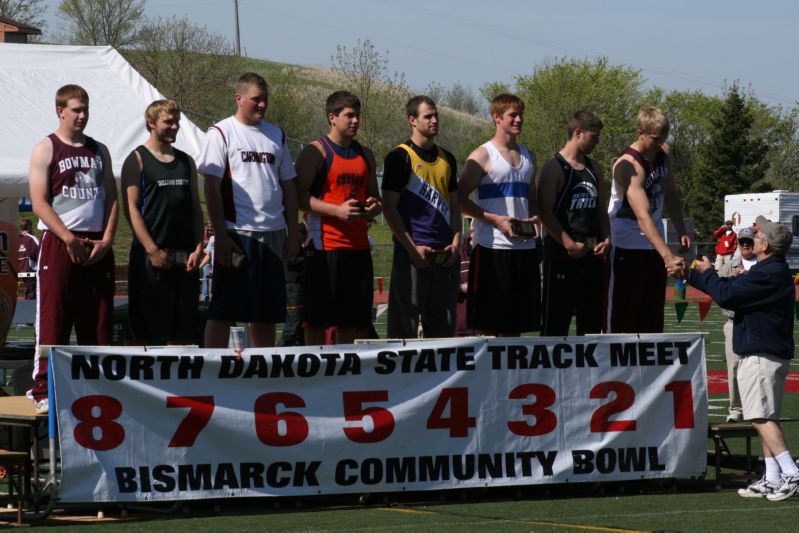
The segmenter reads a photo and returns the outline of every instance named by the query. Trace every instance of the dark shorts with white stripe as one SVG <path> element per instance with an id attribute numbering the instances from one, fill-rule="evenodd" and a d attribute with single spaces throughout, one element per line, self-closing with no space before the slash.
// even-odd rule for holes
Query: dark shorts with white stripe
<path id="1" fill-rule="evenodd" d="M 493 332 L 501 334 L 519 334 L 523 332 L 538 331 L 540 327 L 540 273 L 536 249 L 511 250 L 487 248 L 477 245 L 472 253 L 470 266 L 467 308 L 467 320 L 470 328 L 486 332 Z"/>
<path id="2" fill-rule="evenodd" d="M 576 259 L 569 257 L 564 247 L 547 236 L 544 240 L 543 286 L 542 305 L 542 336 L 568 336 L 572 316 L 576 316 L 576 335 L 582 335 L 592 333 L 601 333 L 603 321 L 603 308 L 605 304 L 605 261 L 595 256 L 591 253 Z"/>

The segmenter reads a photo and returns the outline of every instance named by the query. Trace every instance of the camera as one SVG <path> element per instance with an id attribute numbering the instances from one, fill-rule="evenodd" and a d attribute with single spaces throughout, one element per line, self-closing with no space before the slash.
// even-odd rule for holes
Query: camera
<path id="1" fill-rule="evenodd" d="M 521 237 L 528 238 L 533 238 L 537 236 L 537 232 L 534 224 L 530 221 L 522 221 L 515 219 L 511 219 L 510 223 L 512 231 L 517 235 Z"/>
<path id="2" fill-rule="evenodd" d="M 426 253 L 426 258 L 431 266 L 440 267 L 444 265 L 449 260 L 451 256 L 450 252 L 442 250 Z"/>

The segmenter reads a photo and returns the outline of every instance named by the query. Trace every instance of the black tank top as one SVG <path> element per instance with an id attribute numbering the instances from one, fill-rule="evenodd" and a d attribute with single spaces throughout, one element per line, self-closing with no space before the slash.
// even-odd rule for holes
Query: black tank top
<path id="1" fill-rule="evenodd" d="M 592 161 L 586 157 L 586 167 L 579 171 L 573 168 L 560 154 L 556 154 L 555 158 L 561 166 L 564 178 L 564 184 L 556 198 L 554 213 L 558 221 L 567 233 L 574 239 L 582 241 L 587 237 L 604 238 L 600 233 L 601 229 L 599 219 L 598 204 L 598 185 Z"/>
<path id="2" fill-rule="evenodd" d="M 649 202 L 649 213 L 653 216 L 653 220 L 660 220 L 665 196 L 665 180 L 668 173 L 668 166 L 665 152 L 661 148 L 657 153 L 654 161 L 647 161 L 640 152 L 630 146 L 625 149 L 618 157 L 629 154 L 644 170 L 646 175 L 643 186 Z M 625 193 L 622 198 L 622 205 L 616 213 L 616 218 L 637 219 Z M 611 166 L 616 166 L 614 161 Z"/>
<path id="3" fill-rule="evenodd" d="M 140 193 L 139 210 L 153 239 L 160 248 L 190 251 L 196 246 L 193 224 L 194 216 L 190 183 L 191 171 L 189 156 L 180 150 L 174 149 L 175 159 L 169 163 L 164 163 L 155 158 L 149 150 L 143 146 L 139 146 L 136 150 L 141 157 L 143 167 L 140 176 Z"/>

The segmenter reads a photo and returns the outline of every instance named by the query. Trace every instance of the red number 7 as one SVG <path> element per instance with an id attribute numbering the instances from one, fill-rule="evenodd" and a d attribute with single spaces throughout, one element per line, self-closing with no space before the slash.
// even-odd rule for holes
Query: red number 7
<path id="1" fill-rule="evenodd" d="M 198 435 L 208 423 L 212 415 L 215 406 L 213 396 L 195 396 L 191 397 L 171 396 L 166 397 L 168 408 L 189 408 L 189 412 L 179 426 L 168 445 L 168 447 L 191 447 L 195 442 Z"/>

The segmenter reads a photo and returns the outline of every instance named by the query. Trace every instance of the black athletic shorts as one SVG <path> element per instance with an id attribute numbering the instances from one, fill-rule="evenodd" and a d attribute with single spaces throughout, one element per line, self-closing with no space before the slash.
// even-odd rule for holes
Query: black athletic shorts
<path id="1" fill-rule="evenodd" d="M 131 247 L 128 272 L 129 318 L 132 333 L 135 340 L 150 345 L 165 345 L 169 343 L 197 344 L 199 339 L 198 320 L 199 288 L 199 271 L 186 272 L 185 267 L 175 267 L 168 269 L 157 269 L 153 267 L 145 250 L 140 244 L 134 243 Z"/>
<path id="2" fill-rule="evenodd" d="M 494 332 L 506 334 L 539 331 L 540 327 L 540 273 L 536 249 L 511 250 L 487 248 L 477 245 L 472 253 L 469 272 L 469 280 L 467 306 L 467 318 L 469 328 L 489 332 Z"/>
<path id="3" fill-rule="evenodd" d="M 227 233 L 244 253 L 245 259 L 240 268 L 226 267 L 216 262 L 213 267 L 212 294 L 208 314 L 209 320 L 229 322 L 277 324 L 284 322 L 286 314 L 286 291 L 285 270 L 283 260 L 283 248 L 285 241 L 285 230 L 261 232 L 238 230 Z"/>
<path id="4" fill-rule="evenodd" d="M 614 247 L 611 252 L 608 280 L 608 301 L 606 311 L 607 324 L 605 333 L 662 333 L 664 329 L 664 310 L 667 275 L 663 259 L 656 250 L 625 249 Z"/>
<path id="5" fill-rule="evenodd" d="M 603 315 L 606 291 L 605 284 L 605 260 L 597 257 L 590 252 L 578 259 L 570 258 L 564 247 L 548 236 L 544 241 L 542 312 L 542 336 L 568 336 L 572 316 L 576 316 L 576 335 L 601 333 L 603 326 Z"/>
<path id="6" fill-rule="evenodd" d="M 322 251 L 310 250 L 306 252 L 303 297 L 303 322 L 309 326 L 370 329 L 371 324 L 373 297 L 373 269 L 371 251 L 367 250 L 340 250 Z"/>

